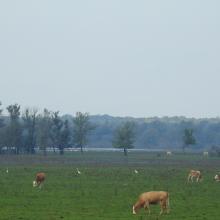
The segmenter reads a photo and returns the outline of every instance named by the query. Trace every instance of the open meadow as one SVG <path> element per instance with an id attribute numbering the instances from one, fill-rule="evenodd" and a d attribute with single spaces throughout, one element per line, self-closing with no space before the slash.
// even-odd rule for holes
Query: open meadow
<path id="1" fill-rule="evenodd" d="M 43 155 L 29 156 L 8 156 L 4 155 L 0 157 L 0 220 L 56 220 L 60 219 L 71 220 L 152 220 L 160 219 L 168 220 L 179 220 L 183 219 L 192 220 L 203 220 L 207 219 L 214 220 L 219 220 L 220 212 L 220 183 L 215 182 L 213 178 L 216 173 L 220 171 L 220 159 L 212 157 L 206 158 L 200 155 L 184 155 L 180 154 L 176 155 L 168 156 L 156 153 L 130 152 L 126 158 L 119 152 L 86 152 L 82 155 L 78 152 L 62 156 L 56 155 L 41 156 Z M 170 214 L 159 216 L 159 205 L 151 206 L 151 215 L 146 214 L 143 209 L 136 215 L 132 215 L 132 206 L 136 201 L 140 193 L 153 190 L 165 190 L 170 192 L 170 206 L 171 210 Z M 187 176 L 190 169 L 197 169 L 201 171 L 204 178 L 201 183 L 187 183 Z M 45 172 L 47 176 L 43 189 L 33 188 L 32 183 L 37 172 Z M 76 175 L 76 167 L 81 171 L 81 175 Z M 8 167 L 8 173 L 5 171 Z M 133 172 L 136 169 L 138 173 Z"/>

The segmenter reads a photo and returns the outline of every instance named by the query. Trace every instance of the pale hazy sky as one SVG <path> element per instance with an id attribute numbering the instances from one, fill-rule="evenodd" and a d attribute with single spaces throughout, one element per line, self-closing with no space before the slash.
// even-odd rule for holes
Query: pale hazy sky
<path id="1" fill-rule="evenodd" d="M 220 116 L 220 0 L 153 0 L 149 1 L 145 0 L 86 0 L 58 0 L 9 0 L 0 2 L 0 99 L 4 107 L 10 104 L 18 103 L 23 107 L 33 107 L 46 108 L 72 114 L 78 111 L 88 112 L 92 114 L 109 114 L 115 116 L 128 116 L 141 117 L 164 116 L 211 117 Z"/>

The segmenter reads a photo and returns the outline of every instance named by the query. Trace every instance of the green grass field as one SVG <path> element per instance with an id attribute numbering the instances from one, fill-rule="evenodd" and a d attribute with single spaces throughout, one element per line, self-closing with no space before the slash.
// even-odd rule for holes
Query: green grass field
<path id="1" fill-rule="evenodd" d="M 169 158 L 163 155 L 144 153 L 130 153 L 126 159 L 120 152 L 109 153 L 95 153 L 87 152 L 82 155 L 77 152 L 61 157 L 57 155 L 41 156 L 13 156 L 9 157 L 3 156 L 0 157 L 0 220 L 10 220 L 24 219 L 27 220 L 56 220 L 60 219 L 73 220 L 149 220 L 163 219 L 178 220 L 184 219 L 191 220 L 206 220 L 204 219 L 216 220 L 220 220 L 220 183 L 213 182 L 213 177 L 216 172 L 220 171 L 220 160 L 217 158 L 204 158 L 198 155 L 173 155 Z M 140 193 L 152 190 L 168 190 L 170 193 L 170 201 L 171 211 L 169 215 L 158 216 L 160 209 L 158 205 L 151 206 L 151 215 L 146 214 L 143 209 L 138 215 L 132 215 L 132 206 L 136 201 Z M 187 184 L 186 179 L 189 169 L 200 169 L 205 179 L 200 183 Z M 47 173 L 47 178 L 42 189 L 32 188 L 32 182 L 36 173 L 40 171 Z M 82 173 L 79 177 L 74 174 L 77 166 Z M 135 174 L 133 169 L 137 169 L 139 173 Z M 6 173 L 6 167 L 9 167 L 9 173 Z"/>

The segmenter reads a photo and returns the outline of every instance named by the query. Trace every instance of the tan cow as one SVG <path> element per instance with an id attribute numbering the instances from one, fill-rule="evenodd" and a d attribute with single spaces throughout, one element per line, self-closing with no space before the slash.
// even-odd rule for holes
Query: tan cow
<path id="1" fill-rule="evenodd" d="M 188 175 L 188 182 L 191 180 L 192 183 L 195 177 L 196 178 L 196 182 L 198 182 L 202 180 L 202 176 L 200 171 L 196 170 L 190 170 L 189 174 Z"/>
<path id="2" fill-rule="evenodd" d="M 37 185 L 40 189 L 42 186 L 43 182 L 44 182 L 46 177 L 45 173 L 41 172 L 42 173 L 37 173 L 36 176 L 35 180 L 33 182 L 33 187 L 37 187 Z"/>
<path id="3" fill-rule="evenodd" d="M 140 208 L 144 208 L 146 211 L 148 208 L 148 212 L 150 215 L 150 205 L 153 204 L 160 204 L 161 209 L 160 214 L 160 215 L 166 210 L 167 213 L 169 213 L 169 196 L 168 192 L 164 191 L 151 191 L 149 192 L 145 192 L 140 195 L 138 200 L 133 207 L 133 214 L 136 214 L 137 212 Z"/>

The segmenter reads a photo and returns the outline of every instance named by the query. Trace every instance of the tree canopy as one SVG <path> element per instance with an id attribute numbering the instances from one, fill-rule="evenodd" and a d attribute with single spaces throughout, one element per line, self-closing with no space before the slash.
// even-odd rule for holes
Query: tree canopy
<path id="1" fill-rule="evenodd" d="M 76 146 L 81 148 L 81 152 L 83 152 L 83 148 L 87 143 L 88 140 L 87 137 L 90 131 L 94 129 L 94 125 L 93 127 L 89 120 L 89 114 L 87 113 L 77 112 L 75 117 L 73 119 L 73 140 Z"/>
<path id="2" fill-rule="evenodd" d="M 112 144 L 116 148 L 120 148 L 124 149 L 124 155 L 127 155 L 127 149 L 129 149 L 134 148 L 135 134 L 135 129 L 134 131 L 135 125 L 133 122 L 127 121 L 129 122 L 126 122 L 121 125 L 116 129 Z"/>
<path id="3" fill-rule="evenodd" d="M 193 134 L 193 129 L 186 129 L 188 128 L 184 129 L 183 142 L 184 142 L 183 149 L 184 150 L 186 149 L 184 148 L 191 146 L 189 145 L 194 145 L 196 144 L 196 140 Z"/>

